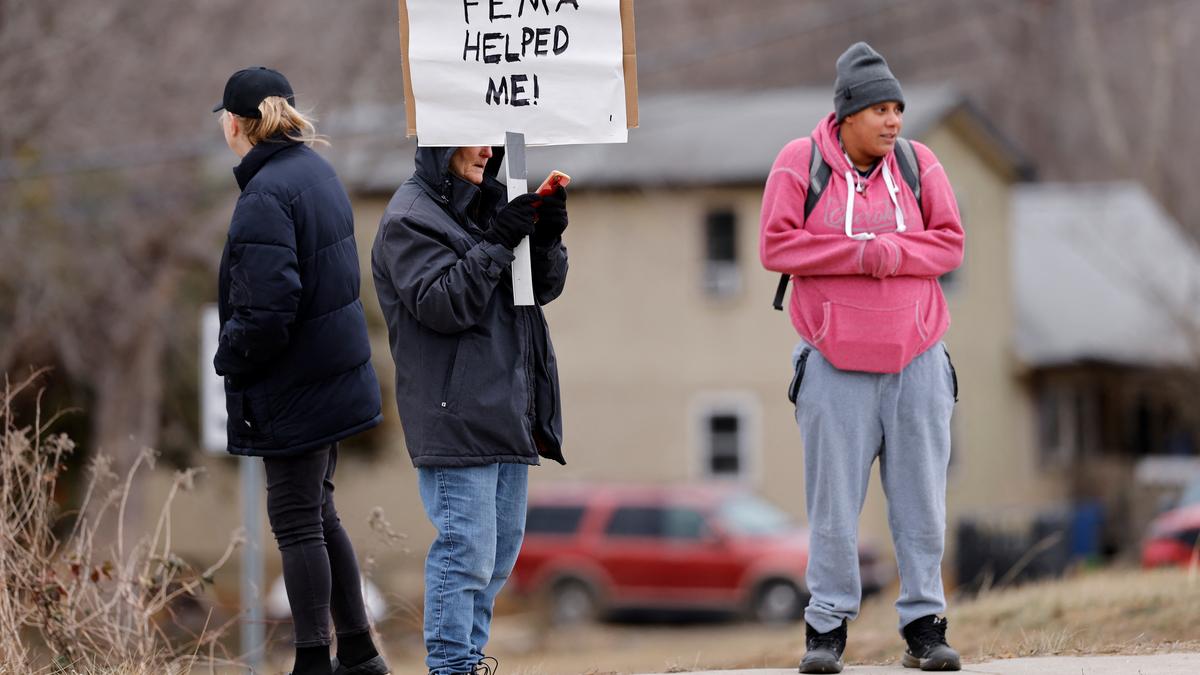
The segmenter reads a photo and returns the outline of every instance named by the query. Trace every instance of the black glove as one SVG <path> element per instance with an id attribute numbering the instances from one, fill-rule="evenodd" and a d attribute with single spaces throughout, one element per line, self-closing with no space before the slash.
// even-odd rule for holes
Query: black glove
<path id="1" fill-rule="evenodd" d="M 566 205 L 567 194 L 565 188 L 560 185 L 549 195 L 543 198 L 537 208 L 537 216 L 536 229 L 533 235 L 533 244 L 544 247 L 555 245 L 568 225 Z"/>
<path id="2" fill-rule="evenodd" d="M 512 200 L 493 216 L 491 223 L 482 233 L 485 240 L 502 245 L 507 248 L 512 249 L 518 245 L 521 239 L 534 233 L 535 229 L 534 218 L 536 213 L 534 203 L 539 197 L 534 194 L 523 194 Z"/>

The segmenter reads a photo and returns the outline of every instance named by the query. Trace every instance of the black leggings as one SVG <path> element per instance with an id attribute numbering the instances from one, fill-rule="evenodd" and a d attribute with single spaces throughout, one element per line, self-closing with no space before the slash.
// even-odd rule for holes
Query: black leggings
<path id="1" fill-rule="evenodd" d="M 267 507 L 268 517 L 281 554 L 283 575 L 293 619 L 296 647 L 327 646 L 331 643 L 330 614 L 340 637 L 366 632 L 369 628 L 361 591 L 360 573 L 351 542 L 340 522 L 333 503 L 333 478 L 337 457 L 337 443 L 293 458 L 264 458 L 267 487 Z"/>

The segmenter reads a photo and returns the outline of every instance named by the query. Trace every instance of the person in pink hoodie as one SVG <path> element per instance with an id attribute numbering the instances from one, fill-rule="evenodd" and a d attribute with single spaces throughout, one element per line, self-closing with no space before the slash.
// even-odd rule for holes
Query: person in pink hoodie
<path id="1" fill-rule="evenodd" d="M 792 356 L 793 374 L 789 390 L 804 445 L 806 505 L 812 535 L 806 581 L 812 598 L 805 611 L 807 651 L 799 667 L 802 673 L 840 673 L 848 623 L 858 615 L 861 592 L 856 546 L 858 521 L 873 463 L 878 457 L 901 584 L 897 607 L 900 631 L 907 645 L 902 664 L 927 670 L 960 670 L 960 656 L 946 643 L 945 601 L 940 569 L 944 547 L 946 476 L 950 453 L 950 421 L 957 394 L 957 380 L 942 338 L 951 321 L 938 278 L 960 266 L 965 235 L 953 191 L 942 165 L 928 147 L 912 141 L 921 202 L 904 179 L 896 150 L 903 124 L 904 95 L 884 58 L 861 41 L 838 57 L 833 113 L 820 122 L 810 136 L 789 142 L 779 153 L 766 182 L 762 208 L 760 255 L 764 268 L 791 276 L 790 318 L 801 339 Z M 813 145 L 829 168 L 829 178 L 810 214 L 805 215 Z"/>

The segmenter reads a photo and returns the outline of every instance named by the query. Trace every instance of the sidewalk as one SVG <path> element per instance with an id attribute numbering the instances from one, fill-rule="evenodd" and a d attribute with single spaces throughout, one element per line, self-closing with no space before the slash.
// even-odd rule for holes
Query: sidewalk
<path id="1" fill-rule="evenodd" d="M 1200 653 L 1179 653 L 1135 656 L 1096 656 L 1027 658 L 996 660 L 982 663 L 964 663 L 962 672 L 992 675 L 1195 675 L 1200 673 Z M 848 675 L 913 675 L 921 671 L 904 668 L 897 664 L 893 666 L 849 666 L 842 672 Z M 691 673 L 690 675 L 795 675 L 797 668 L 727 671 L 711 671 Z"/>

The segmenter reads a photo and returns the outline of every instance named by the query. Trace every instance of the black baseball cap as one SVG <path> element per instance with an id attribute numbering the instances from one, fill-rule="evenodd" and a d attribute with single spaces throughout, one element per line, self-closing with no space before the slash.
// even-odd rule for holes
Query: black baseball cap
<path id="1" fill-rule="evenodd" d="M 223 109 L 238 116 L 250 118 L 260 118 L 259 104 L 266 98 L 272 96 L 284 97 L 290 105 L 295 105 L 294 94 L 290 83 L 280 72 L 263 66 L 257 66 L 238 70 L 228 80 L 225 86 L 222 101 L 213 108 L 213 113 Z"/>

